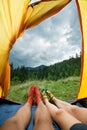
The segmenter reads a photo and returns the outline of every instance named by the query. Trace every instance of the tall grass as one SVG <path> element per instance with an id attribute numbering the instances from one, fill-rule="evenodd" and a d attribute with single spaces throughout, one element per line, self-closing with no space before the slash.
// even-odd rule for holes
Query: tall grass
<path id="1" fill-rule="evenodd" d="M 72 100 L 76 99 L 78 91 L 79 84 L 80 82 L 79 77 L 70 77 L 68 78 L 55 81 L 49 81 L 45 80 L 41 81 L 27 81 L 23 83 L 12 83 L 11 88 L 8 94 L 7 99 L 13 100 L 21 102 L 25 102 L 27 101 L 27 97 L 29 89 L 32 85 L 37 86 L 39 87 L 39 91 L 40 90 L 44 88 L 45 88 L 49 89 L 57 98 L 64 100 Z"/>

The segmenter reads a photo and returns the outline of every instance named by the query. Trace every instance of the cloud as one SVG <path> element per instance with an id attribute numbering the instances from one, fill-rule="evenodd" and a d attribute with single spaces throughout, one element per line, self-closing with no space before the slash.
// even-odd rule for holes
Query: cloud
<path id="1" fill-rule="evenodd" d="M 11 52 L 10 58 L 10 62 L 14 64 L 15 67 L 23 65 L 28 66 L 37 66 L 42 64 L 47 65 L 53 64 L 57 62 L 61 61 L 70 57 L 70 56 L 74 56 L 81 51 L 81 35 L 80 30 L 78 16 L 75 2 L 74 0 L 69 4 L 62 10 L 59 13 L 52 17 L 46 20 L 42 23 L 34 28 L 30 30 L 27 30 L 21 38 L 17 40 Z"/>

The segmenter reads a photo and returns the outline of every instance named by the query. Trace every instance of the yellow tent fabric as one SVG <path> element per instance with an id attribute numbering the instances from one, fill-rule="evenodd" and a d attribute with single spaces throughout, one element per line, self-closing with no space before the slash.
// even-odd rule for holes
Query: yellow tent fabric
<path id="1" fill-rule="evenodd" d="M 80 21 L 81 30 L 82 34 L 82 61 L 81 74 L 80 89 L 79 87 L 78 98 L 77 96 L 78 99 L 87 98 L 87 0 L 78 0 L 76 1 L 79 15 Z"/>
<path id="2" fill-rule="evenodd" d="M 26 29 L 30 28 L 35 26 L 47 18 L 55 14 L 59 11 L 72 0 L 43 0 L 30 5 L 29 6 L 30 1 L 28 0 L 0 0 L 0 97 L 2 97 L 2 98 L 6 97 L 9 89 L 10 83 L 10 74 L 9 57 L 10 51 L 13 45 L 17 39 L 17 38 L 21 36 Z"/>

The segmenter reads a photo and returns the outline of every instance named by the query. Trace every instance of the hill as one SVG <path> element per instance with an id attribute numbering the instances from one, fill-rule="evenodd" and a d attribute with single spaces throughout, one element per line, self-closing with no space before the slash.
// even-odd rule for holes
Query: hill
<path id="1" fill-rule="evenodd" d="M 59 63 L 53 64 L 55 65 L 46 66 L 42 65 L 34 68 L 27 67 L 21 66 L 23 67 L 19 67 L 15 69 L 14 69 L 12 65 L 11 66 L 11 80 L 16 80 L 14 81 L 18 80 L 22 82 L 26 80 L 44 80 L 42 79 L 51 80 L 55 80 L 55 81 L 62 78 L 66 78 L 72 76 L 80 76 L 81 61 L 81 57 L 78 57 L 78 56 L 74 58 L 73 57 L 68 60 L 65 60 Z"/>
<path id="2" fill-rule="evenodd" d="M 46 67 L 48 66 L 42 65 L 39 66 L 35 67 L 25 67 L 29 70 L 42 70 Z"/>

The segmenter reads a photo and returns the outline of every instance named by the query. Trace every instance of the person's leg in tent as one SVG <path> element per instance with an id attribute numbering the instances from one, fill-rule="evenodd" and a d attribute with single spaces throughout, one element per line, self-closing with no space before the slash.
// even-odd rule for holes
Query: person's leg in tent
<path id="1" fill-rule="evenodd" d="M 52 101 L 54 102 L 56 106 L 65 110 L 71 114 L 73 116 L 79 120 L 84 123 L 87 123 L 87 116 L 84 115 L 87 115 L 87 108 L 80 107 L 75 105 L 71 105 L 71 104 L 64 101 L 62 101 L 54 97 L 53 97 Z"/>
<path id="2" fill-rule="evenodd" d="M 46 95 L 42 93 L 43 100 L 45 104 L 53 119 L 53 120 L 57 122 L 62 130 L 70 130 L 70 129 L 73 125 L 81 123 L 81 122 L 74 117 L 65 110 L 61 108 L 59 108 L 53 104 L 49 102 L 47 98 L 46 99 Z"/>
<path id="3" fill-rule="evenodd" d="M 35 91 L 36 97 L 37 108 L 35 114 L 35 119 L 34 117 L 35 121 L 34 119 L 35 123 L 34 130 L 54 130 L 52 123 L 51 117 L 48 110 L 42 101 L 40 95 L 39 91 L 37 87 L 35 87 Z"/>
<path id="4" fill-rule="evenodd" d="M 27 102 L 24 106 L 19 109 L 15 115 L 6 121 L 0 129 L 1 130 L 10 130 L 8 129 L 15 130 L 25 130 L 27 127 L 29 123 L 31 116 L 31 107 L 34 102 L 34 97 L 36 94 L 36 98 L 37 108 L 35 114 L 35 123 L 34 130 L 43 130 L 45 129 L 50 130 L 54 130 L 51 120 L 51 117 L 48 110 L 44 104 L 43 103 L 41 99 L 40 94 L 38 88 L 39 87 L 35 87 L 33 85 L 30 89 Z"/>
<path id="5" fill-rule="evenodd" d="M 87 123 L 87 116 L 84 115 L 87 115 L 87 108 L 80 107 L 75 105 L 73 105 L 65 101 L 60 100 L 55 97 L 50 91 L 46 90 L 46 93 L 49 97 L 52 102 L 59 108 L 61 108 L 65 110 L 77 119 L 84 123 Z"/>
<path id="6" fill-rule="evenodd" d="M 47 92 L 51 99 L 57 107 L 62 108 L 68 112 L 73 116 L 79 120 L 84 123 L 87 123 L 87 117 L 84 115 L 87 115 L 87 108 L 80 107 L 75 105 L 71 105 L 70 103 L 60 100 L 53 96 L 53 94 L 49 91 L 47 91 Z"/>
<path id="7" fill-rule="evenodd" d="M 14 116 L 6 121 L 0 129 L 1 130 L 10 130 L 8 129 L 13 130 L 25 130 L 25 129 L 27 126 L 30 120 L 31 114 L 31 107 L 33 103 L 34 89 L 34 87 L 31 87 L 29 93 L 27 102 L 24 106 L 20 108 Z"/>

